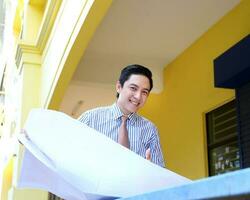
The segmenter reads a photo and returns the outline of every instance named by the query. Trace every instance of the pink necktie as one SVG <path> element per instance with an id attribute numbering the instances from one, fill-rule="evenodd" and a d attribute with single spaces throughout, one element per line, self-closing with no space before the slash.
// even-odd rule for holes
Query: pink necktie
<path id="1" fill-rule="evenodd" d="M 118 143 L 128 148 L 129 148 L 130 144 L 129 146 L 128 130 L 127 132 L 126 122 L 128 117 L 127 116 L 123 116 L 121 117 L 122 121 L 121 126 L 120 125 L 118 136 Z"/>

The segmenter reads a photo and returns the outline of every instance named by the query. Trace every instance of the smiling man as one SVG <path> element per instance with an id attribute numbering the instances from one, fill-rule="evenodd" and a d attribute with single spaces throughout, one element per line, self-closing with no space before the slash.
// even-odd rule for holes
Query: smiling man
<path id="1" fill-rule="evenodd" d="M 109 137 L 115 141 L 128 148 L 132 151 L 160 166 L 165 167 L 159 140 L 158 131 L 155 125 L 147 119 L 137 114 L 137 112 L 145 103 L 153 86 L 152 75 L 151 71 L 147 68 L 141 65 L 133 64 L 135 65 L 130 65 L 124 68 L 121 72 L 119 80 L 116 85 L 117 97 L 117 101 L 111 106 L 97 108 L 87 111 L 80 116 L 79 121 L 80 121 Z"/>

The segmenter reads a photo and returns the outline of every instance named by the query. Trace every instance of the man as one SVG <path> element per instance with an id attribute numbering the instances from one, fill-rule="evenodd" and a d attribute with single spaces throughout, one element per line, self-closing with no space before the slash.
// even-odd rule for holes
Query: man
<path id="1" fill-rule="evenodd" d="M 117 101 L 113 105 L 106 107 L 100 107 L 87 111 L 81 115 L 79 119 L 80 121 L 102 133 L 141 156 L 151 161 L 160 166 L 164 167 L 164 162 L 159 141 L 158 131 L 155 125 L 147 119 L 138 115 L 137 112 L 145 103 L 153 86 L 152 75 L 151 71 L 145 67 L 140 65 L 134 64 L 135 65 L 130 65 L 124 68 L 121 72 L 119 80 L 116 84 L 117 96 Z"/>

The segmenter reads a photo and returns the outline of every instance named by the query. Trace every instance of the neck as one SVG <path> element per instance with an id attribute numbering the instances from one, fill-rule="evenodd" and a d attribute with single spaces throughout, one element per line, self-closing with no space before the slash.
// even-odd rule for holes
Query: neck
<path id="1" fill-rule="evenodd" d="M 133 113 L 129 112 L 128 112 L 123 109 L 121 105 L 120 106 L 118 102 L 116 102 L 117 105 L 119 109 L 120 109 L 124 116 L 128 116 Z"/>

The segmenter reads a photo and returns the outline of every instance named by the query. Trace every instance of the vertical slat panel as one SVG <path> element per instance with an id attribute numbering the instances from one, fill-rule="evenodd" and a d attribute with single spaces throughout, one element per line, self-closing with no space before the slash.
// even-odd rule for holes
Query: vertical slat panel
<path id="1" fill-rule="evenodd" d="M 249 83 L 237 89 L 236 88 L 237 106 L 238 114 L 239 118 L 238 122 L 239 126 L 239 135 L 240 143 L 241 157 L 242 167 L 245 168 L 250 167 L 250 81 Z"/>

